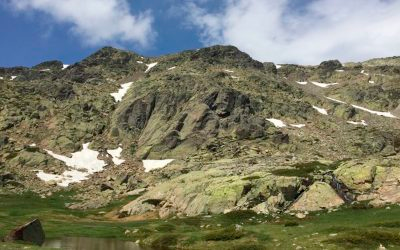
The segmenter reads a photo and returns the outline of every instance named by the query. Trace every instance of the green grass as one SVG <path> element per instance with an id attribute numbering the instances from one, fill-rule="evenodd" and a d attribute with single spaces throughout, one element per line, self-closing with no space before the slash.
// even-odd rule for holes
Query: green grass
<path id="1" fill-rule="evenodd" d="M 316 161 L 312 161 L 314 162 L 302 163 L 293 165 L 291 168 L 273 170 L 272 172 L 274 175 L 283 176 L 290 176 L 307 177 L 311 174 L 317 171 L 324 171 L 331 170 L 335 169 L 338 165 L 338 162 L 337 162 L 330 164 L 326 164 Z"/>
<path id="2" fill-rule="evenodd" d="M 312 213 L 302 220 L 286 214 L 282 214 L 275 218 L 269 215 L 259 215 L 251 211 L 235 211 L 222 215 L 188 217 L 163 220 L 135 221 L 129 222 L 107 220 L 100 212 L 110 211 L 127 202 L 130 198 L 111 204 L 104 208 L 84 211 L 78 211 L 66 209 L 63 204 L 72 201 L 71 193 L 57 193 L 53 197 L 42 199 L 30 193 L 19 196 L 0 195 L 0 236 L 6 234 L 13 228 L 35 218 L 41 219 L 47 238 L 56 238 L 66 236 L 78 236 L 108 238 L 114 238 L 133 241 L 140 240 L 142 244 L 159 249 L 173 249 L 177 247 L 181 249 L 216 249 L 220 250 L 231 249 L 293 249 L 293 244 L 309 249 L 321 249 L 321 243 L 324 249 L 345 249 L 350 248 L 367 249 L 367 243 L 375 247 L 381 243 L 387 247 L 391 244 L 393 249 L 400 248 L 400 206 L 391 206 L 391 210 L 383 209 L 360 209 L 356 207 L 347 207 L 333 213 Z M 0 249 L 18 249 L 19 245 L 0 243 Z M 125 235 L 126 229 L 133 233 Z M 30 245 L 31 249 L 37 249 Z"/>

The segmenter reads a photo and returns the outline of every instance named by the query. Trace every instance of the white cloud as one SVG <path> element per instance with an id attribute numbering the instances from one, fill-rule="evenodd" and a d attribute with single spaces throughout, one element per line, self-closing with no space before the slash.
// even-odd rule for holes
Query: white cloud
<path id="1" fill-rule="evenodd" d="M 400 55 L 400 47 L 397 43 L 400 39 L 400 1 L 394 0 L 324 0 L 304 1 L 301 9 L 293 6 L 293 1 L 285 0 L 223 0 L 223 7 L 220 11 L 212 13 L 207 10 L 198 2 L 193 1 L 185 5 L 185 12 L 190 23 L 201 30 L 201 37 L 204 44 L 209 45 L 218 43 L 235 45 L 255 58 L 262 61 L 271 61 L 283 63 L 317 64 L 326 59 L 338 59 L 342 61 L 358 61 L 376 57 Z"/>
<path id="2" fill-rule="evenodd" d="M 17 11 L 26 12 L 36 11 L 44 13 L 48 15 L 58 23 L 65 23 L 71 25 L 71 31 L 76 35 L 81 38 L 84 44 L 91 45 L 101 45 L 107 43 L 135 43 L 145 47 L 149 45 L 154 37 L 154 33 L 152 28 L 153 18 L 150 12 L 142 12 L 137 15 L 133 15 L 130 10 L 127 0 L 64 0 L 60 1 L 54 0 L 9 0 L 10 6 Z"/>

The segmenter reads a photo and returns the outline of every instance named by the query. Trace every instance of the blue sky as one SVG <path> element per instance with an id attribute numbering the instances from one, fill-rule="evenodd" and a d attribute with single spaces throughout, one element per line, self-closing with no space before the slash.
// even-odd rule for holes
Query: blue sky
<path id="1" fill-rule="evenodd" d="M 26 66 L 31 66 L 47 60 L 59 59 L 67 63 L 73 63 L 78 61 L 94 52 L 100 48 L 107 45 L 117 46 L 143 54 L 147 56 L 153 56 L 176 52 L 187 49 L 199 48 L 203 46 L 193 29 L 188 29 L 182 21 L 180 16 L 176 16 L 172 15 L 168 1 L 162 0 L 140 0 L 131 5 L 131 9 L 133 13 L 150 9 L 155 17 L 154 26 L 157 34 L 153 44 L 147 48 L 128 43 L 118 45 L 107 42 L 89 46 L 81 43 L 81 38 L 73 35 L 69 30 L 71 25 L 67 23 L 61 24 L 54 24 L 47 16 L 39 12 L 17 12 L 10 10 L 9 6 L 0 6 L 0 33 L 4 34 L 0 40 L 0 67 L 21 65 Z"/>
<path id="2" fill-rule="evenodd" d="M 231 44 L 248 53 L 257 60 L 284 63 L 315 64 L 328 59 L 338 59 L 342 61 L 359 61 L 371 58 L 400 55 L 400 47 L 397 43 L 400 39 L 400 1 L 394 0 L 213 0 L 65 0 L 1 0 L 0 5 L 0 66 L 32 66 L 44 61 L 57 59 L 69 64 L 79 61 L 100 48 L 109 45 L 138 52 L 146 56 L 154 56 L 217 44 Z"/>

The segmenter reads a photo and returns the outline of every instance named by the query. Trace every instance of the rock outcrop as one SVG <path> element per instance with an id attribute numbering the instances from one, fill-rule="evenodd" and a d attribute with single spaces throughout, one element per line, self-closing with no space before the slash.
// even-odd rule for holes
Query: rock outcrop
<path id="1" fill-rule="evenodd" d="M 23 225 L 11 231 L 4 239 L 6 241 L 21 241 L 34 244 L 39 245 L 39 246 L 43 244 L 45 239 L 45 235 L 41 224 L 39 220 L 37 219 L 34 220 Z"/>
<path id="2" fill-rule="evenodd" d="M 344 202 L 341 198 L 330 185 L 324 182 L 315 182 L 301 195 L 297 201 L 293 203 L 289 210 L 296 211 L 315 211 L 333 208 L 338 207 L 344 204 Z"/>

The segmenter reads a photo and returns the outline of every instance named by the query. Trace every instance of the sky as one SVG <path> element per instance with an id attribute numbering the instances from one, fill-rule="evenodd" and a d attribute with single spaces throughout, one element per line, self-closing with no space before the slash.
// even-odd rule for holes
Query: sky
<path id="1" fill-rule="evenodd" d="M 364 60 L 377 57 L 383 57 L 400 55 L 400 1 L 396 0 L 205 0 L 12 0 L 0 0 L 0 67 L 20 66 L 32 66 L 47 60 L 60 60 L 67 64 L 71 64 L 81 60 L 102 47 L 109 46 L 130 50 L 146 56 L 154 56 L 166 54 L 218 44 L 230 44 L 251 55 L 254 59 L 278 63 L 319 64 L 322 60 L 337 59 L 343 62 Z"/>

